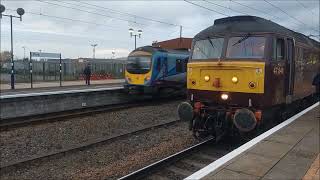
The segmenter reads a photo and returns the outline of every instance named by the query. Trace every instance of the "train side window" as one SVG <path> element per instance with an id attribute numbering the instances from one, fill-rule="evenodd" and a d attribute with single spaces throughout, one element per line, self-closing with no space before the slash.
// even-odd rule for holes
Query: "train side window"
<path id="1" fill-rule="evenodd" d="M 183 60 L 183 72 L 187 72 L 187 68 L 188 58 L 187 58 Z"/>
<path id="2" fill-rule="evenodd" d="M 183 72 L 183 68 L 184 64 L 183 66 L 183 60 L 179 59 L 176 59 L 176 72 Z"/>
<path id="3" fill-rule="evenodd" d="M 278 61 L 284 60 L 285 58 L 285 46 L 284 39 L 281 39 L 277 38 L 279 39 L 274 39 L 273 44 L 273 60 Z"/>
<path id="4" fill-rule="evenodd" d="M 161 58 L 159 58 L 161 57 L 157 58 L 156 65 L 157 70 L 160 71 L 161 69 Z"/>

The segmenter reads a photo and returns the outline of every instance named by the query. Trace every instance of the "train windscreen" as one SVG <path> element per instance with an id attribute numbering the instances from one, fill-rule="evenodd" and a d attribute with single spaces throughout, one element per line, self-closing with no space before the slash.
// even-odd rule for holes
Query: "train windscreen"
<path id="1" fill-rule="evenodd" d="M 263 58 L 264 56 L 264 51 L 265 47 L 266 39 L 265 37 L 257 37 L 246 36 L 242 37 L 233 37 L 229 38 L 226 56 L 228 58 Z"/>
<path id="2" fill-rule="evenodd" d="M 150 71 L 151 65 L 151 56 L 129 56 L 128 59 L 126 67 L 126 69 L 129 73 L 136 74 L 144 74 Z"/>
<path id="3" fill-rule="evenodd" d="M 220 58 L 222 51 L 223 46 L 224 38 L 211 38 L 213 39 L 208 39 L 196 41 L 194 47 L 193 53 L 192 55 L 192 59 L 196 60 L 197 59 L 215 59 Z"/>

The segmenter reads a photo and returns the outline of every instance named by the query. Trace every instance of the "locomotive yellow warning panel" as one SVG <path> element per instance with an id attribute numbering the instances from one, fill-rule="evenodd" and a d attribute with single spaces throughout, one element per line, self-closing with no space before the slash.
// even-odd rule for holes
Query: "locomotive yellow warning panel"
<path id="1" fill-rule="evenodd" d="M 187 85 L 188 89 L 206 90 L 213 91 L 238 92 L 255 93 L 264 93 L 264 84 L 265 64 L 264 62 L 242 61 L 224 61 L 222 62 L 200 62 L 188 63 L 188 75 L 187 73 L 188 84 Z"/>

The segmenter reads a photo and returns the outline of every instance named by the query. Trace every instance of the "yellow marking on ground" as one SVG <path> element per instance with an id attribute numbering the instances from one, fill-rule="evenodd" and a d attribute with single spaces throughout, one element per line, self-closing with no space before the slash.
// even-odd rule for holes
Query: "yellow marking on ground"
<path id="1" fill-rule="evenodd" d="M 319 171 L 320 173 L 320 166 L 319 168 L 320 161 L 319 156 L 320 158 L 320 154 L 319 153 L 317 157 L 314 161 L 313 164 L 312 164 L 307 172 L 303 178 L 303 180 L 319 180 L 320 175 Z"/>

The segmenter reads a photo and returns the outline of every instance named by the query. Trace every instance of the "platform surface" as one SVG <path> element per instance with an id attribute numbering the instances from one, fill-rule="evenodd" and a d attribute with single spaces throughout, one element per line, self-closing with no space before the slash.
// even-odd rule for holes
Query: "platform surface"
<path id="1" fill-rule="evenodd" d="M 211 172 L 209 166 L 190 176 L 186 179 L 292 179 L 319 179 L 319 125 L 320 113 L 319 102 L 315 107 L 304 114 L 297 118 L 289 124 L 271 134 L 246 150 L 235 156 L 230 160 L 219 166 L 217 165 Z M 210 172 L 202 172 L 205 169 Z"/>
<path id="2" fill-rule="evenodd" d="M 65 81 L 62 83 L 62 87 L 59 86 L 59 82 L 43 82 L 35 84 L 34 85 L 32 89 L 30 87 L 30 83 L 17 83 L 14 90 L 11 90 L 9 84 L 1 84 L 1 90 L 0 92 L 1 96 L 10 95 L 20 94 L 37 93 L 47 92 L 62 91 L 75 90 L 96 89 L 110 87 L 121 87 L 124 83 L 124 79 L 111 79 L 109 80 L 101 80 L 91 81 L 91 85 L 89 86 L 85 85 L 85 81 Z"/>

